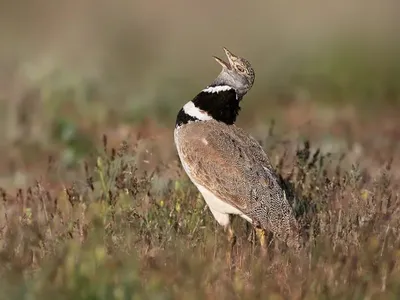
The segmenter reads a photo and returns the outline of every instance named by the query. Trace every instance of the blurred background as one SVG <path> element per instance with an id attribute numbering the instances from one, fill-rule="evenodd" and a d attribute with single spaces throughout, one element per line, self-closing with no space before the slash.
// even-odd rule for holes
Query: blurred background
<path id="1" fill-rule="evenodd" d="M 169 151 L 173 151 L 172 134 L 176 112 L 219 73 L 219 66 L 212 60 L 211 55 L 223 56 L 222 45 L 249 60 L 257 71 L 255 85 L 244 101 L 239 123 L 255 135 L 263 135 L 272 120 L 285 132 L 297 132 L 308 137 L 318 136 L 333 145 L 339 145 L 356 152 L 368 145 L 364 140 L 378 140 L 377 146 L 396 143 L 399 139 L 400 70 L 399 41 L 400 3 L 395 0 L 311 1 L 185 1 L 79 0 L 61 1 L 37 0 L 33 1 L 1 0 L 0 5 L 0 154 L 0 185 L 23 186 L 34 172 L 43 170 L 43 162 L 53 155 L 66 167 L 72 166 L 95 148 L 104 133 L 111 142 L 134 136 L 138 132 L 145 136 L 159 137 Z"/>
<path id="2" fill-rule="evenodd" d="M 0 288 L 7 299 L 129 299 L 217 299 L 399 299 L 400 289 L 400 116 L 400 0 L 311 0 L 293 1 L 277 0 L 251 1 L 57 0 L 0 0 Z M 234 248 L 226 242 L 226 234 L 206 208 L 201 196 L 183 171 L 172 141 L 177 111 L 218 75 L 220 67 L 211 56 L 224 57 L 222 46 L 249 60 L 256 71 L 255 85 L 242 101 L 238 124 L 260 141 L 283 180 L 287 197 L 296 194 L 295 211 L 310 238 L 303 253 L 293 255 L 273 240 L 262 258 L 250 225 L 239 218 L 233 219 L 237 240 Z M 234 264 L 227 261 L 228 247 L 232 251 Z"/>

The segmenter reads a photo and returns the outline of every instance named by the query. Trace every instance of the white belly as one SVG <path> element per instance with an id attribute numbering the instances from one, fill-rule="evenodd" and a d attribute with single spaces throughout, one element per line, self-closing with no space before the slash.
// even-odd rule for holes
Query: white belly
<path id="1" fill-rule="evenodd" d="M 192 181 L 196 186 L 202 195 L 214 216 L 218 223 L 223 226 L 227 226 L 229 223 L 229 214 L 239 215 L 251 223 L 253 221 L 247 215 L 243 214 L 240 210 L 233 206 L 223 201 L 216 196 L 210 191 L 204 187 L 195 183 L 192 179 Z"/>

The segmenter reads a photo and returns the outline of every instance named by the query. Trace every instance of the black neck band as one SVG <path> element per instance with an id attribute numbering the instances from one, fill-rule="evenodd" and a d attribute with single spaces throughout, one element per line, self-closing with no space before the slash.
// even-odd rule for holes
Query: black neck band
<path id="1" fill-rule="evenodd" d="M 192 101 L 195 106 L 200 110 L 205 112 L 215 120 L 218 121 L 223 122 L 229 125 L 234 124 L 240 110 L 239 102 L 240 102 L 234 89 L 227 90 L 223 90 L 216 92 L 201 91 Z M 185 113 L 185 112 L 182 108 L 177 115 L 176 125 L 179 126 L 185 124 L 191 121 L 199 121 L 198 119 Z"/>

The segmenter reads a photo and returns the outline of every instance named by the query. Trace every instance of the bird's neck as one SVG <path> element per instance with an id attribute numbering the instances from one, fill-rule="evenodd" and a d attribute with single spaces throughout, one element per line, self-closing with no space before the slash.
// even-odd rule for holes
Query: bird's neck
<path id="1" fill-rule="evenodd" d="M 240 110 L 239 103 L 242 97 L 238 95 L 234 88 L 227 85 L 219 84 L 215 82 L 201 91 L 193 100 L 185 104 L 178 114 L 176 122 L 176 127 L 192 122 L 204 122 L 214 120 L 230 125 L 234 124 Z"/>

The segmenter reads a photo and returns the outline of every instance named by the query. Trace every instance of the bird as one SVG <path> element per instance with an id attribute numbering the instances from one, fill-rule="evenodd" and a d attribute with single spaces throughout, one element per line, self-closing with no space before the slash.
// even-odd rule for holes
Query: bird
<path id="1" fill-rule="evenodd" d="M 271 232 L 274 237 L 285 242 L 288 246 L 296 249 L 300 249 L 299 230 L 299 225 L 294 215 L 294 211 L 286 197 L 285 191 L 267 155 L 257 140 L 241 128 L 235 125 L 243 98 L 253 86 L 255 79 L 255 72 L 249 61 L 244 58 L 235 55 L 223 46 L 227 62 L 215 56 L 212 57 L 222 66 L 222 70 L 216 78 L 190 101 L 185 104 L 179 111 L 177 115 L 174 132 L 174 141 L 180 161 L 186 174 L 202 195 L 208 207 L 215 219 L 227 232 L 233 248 L 235 237 L 230 220 L 230 215 L 238 215 L 253 225 L 256 230 L 261 246 L 266 247 L 266 233 Z"/>

